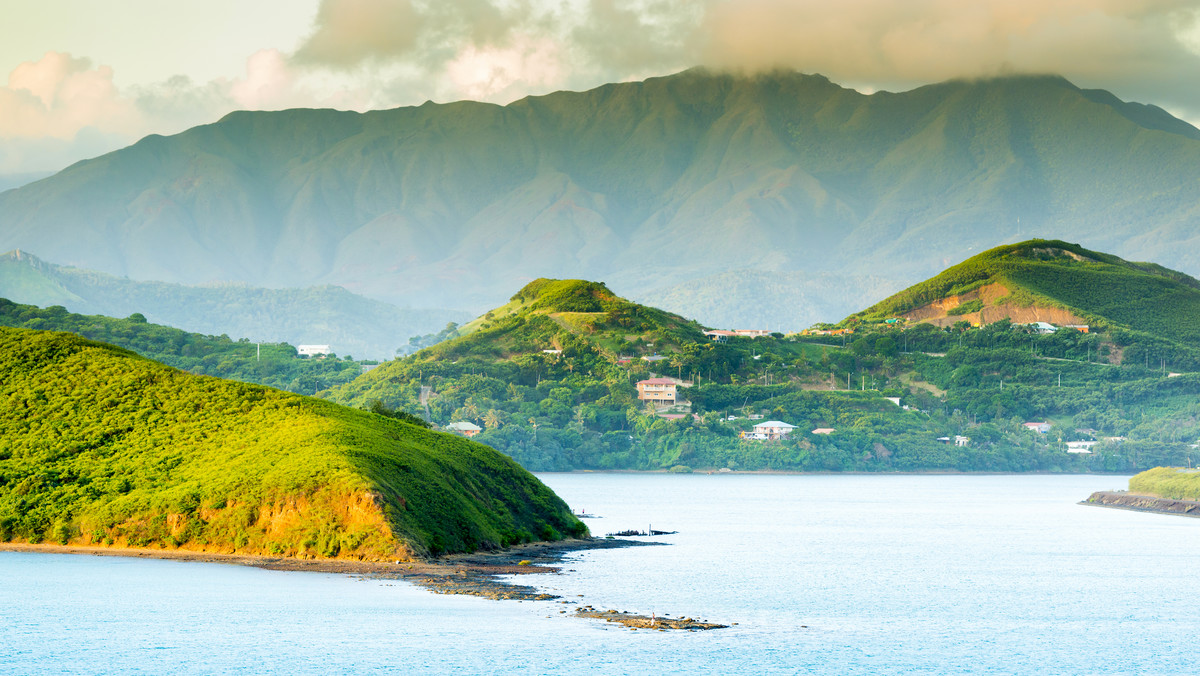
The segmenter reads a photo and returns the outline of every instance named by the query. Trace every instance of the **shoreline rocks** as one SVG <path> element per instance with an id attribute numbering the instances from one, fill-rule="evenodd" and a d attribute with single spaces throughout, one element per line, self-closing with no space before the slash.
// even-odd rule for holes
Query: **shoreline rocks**
<path id="1" fill-rule="evenodd" d="M 1200 518 L 1200 501 L 1181 500 L 1123 492 L 1107 491 L 1097 491 L 1079 504 L 1084 505 L 1106 507 L 1170 515 L 1186 516 Z"/>

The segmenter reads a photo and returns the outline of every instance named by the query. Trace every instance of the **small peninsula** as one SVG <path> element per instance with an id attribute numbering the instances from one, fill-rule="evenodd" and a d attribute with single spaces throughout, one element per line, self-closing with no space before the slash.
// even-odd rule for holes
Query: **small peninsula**
<path id="1" fill-rule="evenodd" d="M 1165 467 L 1158 467 L 1138 474 L 1130 479 L 1128 491 L 1097 491 L 1081 504 L 1185 516 L 1200 517 L 1200 469 Z"/>
<path id="2" fill-rule="evenodd" d="M 586 529 L 559 497 L 514 461 L 484 445 L 381 415 L 260 386 L 185 373 L 116 347 L 66 333 L 0 328 L 0 472 L 0 542 L 184 551 L 276 557 L 394 562 L 586 535 Z"/>

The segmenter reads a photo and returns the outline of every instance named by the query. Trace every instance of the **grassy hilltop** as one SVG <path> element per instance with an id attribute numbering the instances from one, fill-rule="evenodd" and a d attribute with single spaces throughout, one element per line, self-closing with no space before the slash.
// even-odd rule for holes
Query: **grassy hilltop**
<path id="1" fill-rule="evenodd" d="M 947 325 L 960 321 L 989 323 L 1006 318 L 1018 322 L 1038 321 L 1040 317 L 1095 324 L 1099 328 L 1122 327 L 1184 343 L 1200 343 L 1200 280 L 1152 263 L 1137 263 L 1061 241 L 1036 239 L 990 249 L 894 295 L 849 318 L 868 322 L 895 316 Z"/>
<path id="2" fill-rule="evenodd" d="M 339 557 L 383 560 L 479 549 L 586 532 L 563 502 L 516 463 L 484 446 L 371 413 L 258 386 L 187 374 L 114 347 L 62 333 L 0 328 L 0 513 L 0 539 L 11 541 L 103 544 L 306 557 Z"/>

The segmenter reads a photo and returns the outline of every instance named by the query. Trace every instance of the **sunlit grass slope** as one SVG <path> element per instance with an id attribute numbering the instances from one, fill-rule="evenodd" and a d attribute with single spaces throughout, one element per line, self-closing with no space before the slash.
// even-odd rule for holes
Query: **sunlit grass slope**
<path id="1" fill-rule="evenodd" d="M 1139 473 L 1130 479 L 1129 488 L 1131 492 L 1153 495 L 1165 498 L 1189 500 L 1200 500 L 1200 471 L 1182 469 L 1175 467 L 1158 467 Z"/>
<path id="2" fill-rule="evenodd" d="M 533 539 L 554 539 L 586 530 L 557 496 L 514 462 L 485 446 L 366 412 L 259 386 L 188 374 L 105 344 L 62 333 L 0 328 L 0 539 L 9 541 L 74 543 L 312 557 L 391 559 L 488 548 Z"/>
<path id="3" fill-rule="evenodd" d="M 1089 250 L 1078 245 L 1056 240 L 1033 240 L 993 248 L 950 268 L 932 278 L 908 288 L 853 316 L 849 319 L 876 320 L 908 313 L 931 304 L 962 302 L 956 314 L 967 320 L 977 316 L 980 310 L 1007 308 L 1010 314 L 1034 306 L 1063 309 L 1101 328 L 1121 327 L 1186 344 L 1200 343 L 1200 282 L 1187 275 L 1155 264 L 1126 261 L 1113 255 Z M 974 293 L 989 285 L 1003 286 L 1002 297 L 994 298 Z"/>

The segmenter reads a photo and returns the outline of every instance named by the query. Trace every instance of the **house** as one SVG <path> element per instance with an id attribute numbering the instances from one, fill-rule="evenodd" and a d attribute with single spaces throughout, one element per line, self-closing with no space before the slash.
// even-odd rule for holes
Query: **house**
<path id="1" fill-rule="evenodd" d="M 676 382 L 669 378 L 652 378 L 636 383 L 639 400 L 672 404 L 676 403 L 677 387 Z"/>
<path id="2" fill-rule="evenodd" d="M 754 435 L 763 435 L 767 439 L 785 439 L 796 426 L 780 421 L 767 421 L 754 425 L 753 432 Z"/>
<path id="3" fill-rule="evenodd" d="M 1057 327 L 1046 322 L 1039 321 L 1028 324 L 1027 325 L 1039 334 L 1051 334 L 1057 332 Z"/>
<path id="4" fill-rule="evenodd" d="M 705 336 L 707 336 L 712 340 L 716 342 L 726 342 L 729 338 L 738 335 L 734 332 L 729 330 L 712 330 L 703 332 Z"/>
<path id="5" fill-rule="evenodd" d="M 1051 424 L 1047 422 L 1026 422 L 1022 424 L 1025 429 L 1043 434 L 1047 433 L 1051 429 Z"/>
<path id="6" fill-rule="evenodd" d="M 666 357 L 657 354 L 654 355 L 641 357 L 642 360 L 652 363 L 665 360 Z"/>
<path id="7" fill-rule="evenodd" d="M 542 352 L 546 354 L 558 355 L 562 354 L 562 349 L 543 349 Z"/>
<path id="8" fill-rule="evenodd" d="M 332 354 L 332 350 L 330 345 L 297 345 L 297 355 L 303 357 L 309 357 L 322 356 Z"/>
<path id="9" fill-rule="evenodd" d="M 836 430 L 833 428 L 817 428 L 811 431 L 812 434 L 822 434 L 826 435 L 831 434 Z"/>
<path id="10" fill-rule="evenodd" d="M 770 336 L 770 332 L 767 330 L 737 329 L 736 329 L 732 331 L 737 336 L 754 338 Z"/>
<path id="11" fill-rule="evenodd" d="M 1069 441 L 1067 444 L 1067 453 L 1084 454 L 1088 454 L 1092 453 L 1091 448 L 1099 442 L 1093 441 Z"/>
<path id="12" fill-rule="evenodd" d="M 957 447 L 967 447 L 970 441 L 970 438 L 965 436 L 959 435 L 954 436 L 954 445 Z"/>
<path id="13" fill-rule="evenodd" d="M 1089 325 L 1065 325 L 1064 328 L 1074 329 L 1082 333 L 1089 333 Z"/>
<path id="14" fill-rule="evenodd" d="M 898 406 L 901 406 L 901 401 L 899 397 L 885 397 L 885 399 L 893 403 Z"/>
<path id="15" fill-rule="evenodd" d="M 446 430 L 459 433 L 467 437 L 472 437 L 478 434 L 482 428 L 469 422 L 463 421 L 456 421 L 458 422 L 453 422 L 446 426 Z"/>

